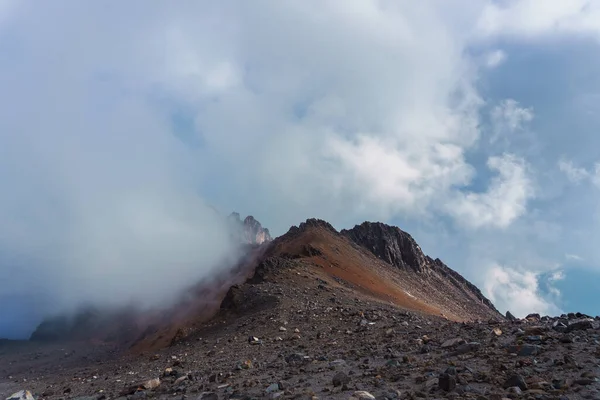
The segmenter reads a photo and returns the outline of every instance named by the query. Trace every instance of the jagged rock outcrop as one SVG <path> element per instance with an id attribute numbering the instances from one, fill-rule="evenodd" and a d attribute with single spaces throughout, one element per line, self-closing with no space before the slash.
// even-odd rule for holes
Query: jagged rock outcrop
<path id="1" fill-rule="evenodd" d="M 268 229 L 264 228 L 253 216 L 248 216 L 242 221 L 239 213 L 234 212 L 228 216 L 228 221 L 234 240 L 238 241 L 243 244 L 260 245 L 264 243 L 273 241 Z"/>
<path id="2" fill-rule="evenodd" d="M 362 246 L 384 261 L 399 268 L 421 272 L 427 270 L 428 262 L 420 247 L 410 235 L 396 227 L 391 226 L 381 223 L 365 222 L 349 230 L 342 230 L 341 234 L 346 236 L 356 243 Z"/>
<path id="3" fill-rule="evenodd" d="M 357 244 L 368 250 L 376 256 L 389 264 L 406 271 L 413 271 L 420 274 L 429 275 L 430 280 L 436 278 L 450 283 L 466 296 L 485 305 L 493 310 L 496 310 L 491 301 L 484 296 L 478 288 L 457 272 L 449 268 L 438 258 L 434 259 L 425 255 L 411 235 L 396 227 L 379 222 L 365 222 L 348 230 L 342 230 L 341 234 L 347 237 Z"/>

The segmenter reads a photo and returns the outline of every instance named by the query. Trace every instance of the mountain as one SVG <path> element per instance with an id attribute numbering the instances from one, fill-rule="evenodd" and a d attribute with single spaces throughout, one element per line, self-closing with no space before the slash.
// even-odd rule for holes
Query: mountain
<path id="1" fill-rule="evenodd" d="M 439 258 L 433 259 L 423 253 L 420 247 L 409 234 L 396 227 L 377 222 L 365 222 L 349 230 L 342 230 L 341 233 L 382 260 L 404 271 L 413 271 L 421 276 L 423 280 L 433 284 L 432 289 L 443 288 L 443 292 L 449 296 L 447 301 L 466 306 L 471 301 L 475 304 L 483 304 L 487 309 L 491 309 L 495 315 L 497 311 L 491 301 L 486 298 L 477 287 L 442 262 Z"/>
<path id="2" fill-rule="evenodd" d="M 274 240 L 264 252 L 262 259 L 248 283 L 256 283 L 275 278 L 284 284 L 300 270 L 309 275 L 326 282 L 332 287 L 349 289 L 353 292 L 373 299 L 391 303 L 401 308 L 445 317 L 452 320 L 463 321 L 494 318 L 502 318 L 491 302 L 471 283 L 437 259 L 426 257 L 412 237 L 398 228 L 383 224 L 366 222 L 351 229 L 338 232 L 326 221 L 310 219 L 298 226 L 294 226 L 284 235 Z"/>
<path id="3" fill-rule="evenodd" d="M 194 399 L 322 398 L 327 399 L 411 399 L 442 398 L 488 399 L 520 398 L 535 399 L 597 399 L 600 388 L 598 370 L 600 319 L 577 313 L 554 318 L 532 314 L 523 319 L 503 317 L 475 286 L 437 259 L 426 256 L 410 234 L 390 225 L 369 221 L 340 232 L 323 220 L 309 219 L 270 242 L 259 225 L 233 217 L 246 253 L 235 265 L 223 265 L 220 274 L 193 286 L 169 309 L 140 313 L 130 309 L 108 313 L 91 307 L 74 316 L 49 320 L 38 329 L 39 341 L 17 342 L 0 340 L 0 393 L 14 393 L 9 399 L 123 398 Z M 56 344 L 53 340 L 70 339 Z"/>
<path id="4" fill-rule="evenodd" d="M 262 225 L 252 216 L 248 216 L 242 221 L 239 213 L 234 212 L 228 216 L 228 224 L 233 238 L 237 242 L 244 244 L 259 245 L 272 240 L 271 236 L 268 229 L 262 227 Z"/>
<path id="5" fill-rule="evenodd" d="M 358 297 L 408 310 L 456 321 L 470 321 L 480 319 L 503 318 L 475 286 L 440 261 L 426 256 L 411 236 L 398 228 L 380 223 L 365 222 L 351 229 L 338 232 L 327 222 L 311 218 L 297 226 L 291 227 L 287 233 L 273 240 L 268 231 L 251 215 L 242 220 L 236 212 L 227 217 L 232 234 L 244 249 L 244 256 L 234 265 L 223 265 L 218 276 L 199 282 L 182 295 L 182 300 L 168 309 L 138 313 L 134 310 L 99 310 L 90 306 L 73 316 L 60 316 L 43 321 L 32 335 L 31 340 L 84 340 L 117 341 L 141 352 L 166 346 L 191 334 L 220 312 L 231 311 L 242 313 L 277 306 L 281 300 L 275 292 L 264 296 L 260 289 L 263 282 L 277 282 L 280 288 L 293 289 L 311 287 L 312 283 L 298 280 L 298 274 L 327 285 L 337 299 Z"/>

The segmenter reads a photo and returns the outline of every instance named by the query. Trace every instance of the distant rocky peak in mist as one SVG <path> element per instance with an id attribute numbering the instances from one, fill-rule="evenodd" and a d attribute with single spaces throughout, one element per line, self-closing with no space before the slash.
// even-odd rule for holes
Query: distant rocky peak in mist
<path id="1" fill-rule="evenodd" d="M 268 229 L 262 227 L 261 223 L 252 216 L 248 216 L 242 221 L 239 213 L 233 212 L 228 216 L 229 225 L 236 240 L 244 244 L 250 244 L 259 245 L 273 240 Z"/>

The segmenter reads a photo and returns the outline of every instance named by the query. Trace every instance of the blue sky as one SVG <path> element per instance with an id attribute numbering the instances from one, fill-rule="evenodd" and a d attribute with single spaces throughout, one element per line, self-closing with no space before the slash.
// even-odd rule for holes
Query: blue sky
<path id="1" fill-rule="evenodd" d="M 322 217 L 341 229 L 369 219 L 395 223 L 413 235 L 429 255 L 440 258 L 478 285 L 502 312 L 555 314 L 570 310 L 600 315 L 600 252 L 598 242 L 600 179 L 600 75 L 600 4 L 587 0 L 322 1 L 254 2 L 181 1 L 174 7 L 170 2 L 60 1 L 50 4 L 28 1 L 0 0 L 0 181 L 6 195 L 0 198 L 0 299 L 11 306 L 0 309 L 0 336 L 23 337 L 43 314 L 69 310 L 87 300 L 112 305 L 133 301 L 148 306 L 166 302 L 189 282 L 208 274 L 232 249 L 211 208 L 254 215 L 276 235 L 309 217 Z"/>

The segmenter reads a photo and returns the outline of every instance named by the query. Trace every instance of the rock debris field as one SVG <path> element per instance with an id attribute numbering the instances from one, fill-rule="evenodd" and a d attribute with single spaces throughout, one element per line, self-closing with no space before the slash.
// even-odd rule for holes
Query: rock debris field
<path id="1" fill-rule="evenodd" d="M 9 341 L 0 347 L 0 388 L 8 399 L 223 399 L 503 399 L 600 399 L 600 321 L 580 314 L 572 314 L 554 318 L 531 315 L 525 319 L 508 319 L 462 323 L 406 311 L 365 298 L 337 296 L 322 282 L 307 283 L 303 288 L 290 288 L 272 283 L 244 286 L 263 308 L 238 314 L 233 310 L 225 310 L 195 333 L 165 349 L 152 354 L 118 355 L 89 346 L 58 349 L 56 344 L 12 351 Z M 263 305 L 276 298 L 275 304 Z"/>

